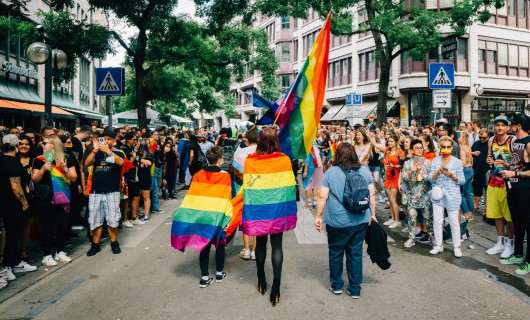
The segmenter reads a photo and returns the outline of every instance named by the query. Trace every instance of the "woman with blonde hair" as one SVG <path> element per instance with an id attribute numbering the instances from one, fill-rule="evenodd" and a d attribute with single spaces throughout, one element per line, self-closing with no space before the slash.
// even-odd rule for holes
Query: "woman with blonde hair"
<path id="1" fill-rule="evenodd" d="M 474 174 L 473 165 L 473 158 L 471 152 L 471 148 L 469 144 L 469 135 L 466 131 L 462 131 L 461 135 L 458 140 L 460 147 L 460 160 L 462 161 L 464 174 L 465 178 L 465 183 L 462 188 L 462 196 L 461 209 L 464 216 L 467 220 L 472 220 L 473 216 L 474 205 L 472 193 L 472 182 Z"/>
<path id="2" fill-rule="evenodd" d="M 38 208 L 39 218 L 41 225 L 41 247 L 44 257 L 42 261 L 46 266 L 57 266 L 56 260 L 66 263 L 70 262 L 71 258 L 65 253 L 65 244 L 68 233 L 68 215 L 71 197 L 69 188 L 69 184 L 76 181 L 77 175 L 74 161 L 70 156 L 65 154 L 63 144 L 57 136 L 51 135 L 44 138 L 42 143 L 43 155 L 36 158 L 33 162 L 31 179 L 34 185 L 35 207 Z M 55 227 L 57 239 L 55 259 L 52 255 L 52 233 Z"/>

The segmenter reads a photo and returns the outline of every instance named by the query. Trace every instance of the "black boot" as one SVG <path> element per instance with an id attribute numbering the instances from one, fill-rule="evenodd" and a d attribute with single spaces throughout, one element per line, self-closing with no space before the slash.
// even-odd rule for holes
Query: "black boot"
<path id="1" fill-rule="evenodd" d="M 89 251 L 87 252 L 87 256 L 93 256 L 99 252 L 101 251 L 100 246 L 100 244 L 92 243 L 91 242 L 91 247 Z"/>
<path id="2" fill-rule="evenodd" d="M 279 303 L 280 297 L 280 280 L 282 280 L 278 278 L 274 278 L 272 288 L 271 287 L 270 300 L 271 302 L 273 307 L 277 304 Z"/>
<path id="3" fill-rule="evenodd" d="M 264 272 L 263 274 L 258 274 L 258 291 L 263 295 L 264 295 L 267 289 L 267 285 L 266 280 Z"/>
<path id="4" fill-rule="evenodd" d="M 115 242 L 111 242 L 111 249 L 114 255 L 115 254 L 120 254 L 121 252 L 121 251 L 118 241 L 113 241 Z"/>

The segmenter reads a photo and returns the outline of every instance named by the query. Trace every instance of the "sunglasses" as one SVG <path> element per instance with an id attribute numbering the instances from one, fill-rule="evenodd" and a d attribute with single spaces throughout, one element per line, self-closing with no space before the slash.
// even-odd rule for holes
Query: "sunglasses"
<path id="1" fill-rule="evenodd" d="M 480 140 L 485 140 L 489 137 L 479 137 Z"/>
<path id="2" fill-rule="evenodd" d="M 47 142 L 43 141 L 42 144 L 44 146 L 48 144 L 51 144 L 51 142 Z"/>
<path id="3" fill-rule="evenodd" d="M 452 145 L 448 146 L 450 145 L 445 145 L 447 146 L 439 146 L 443 149 L 451 149 L 452 147 Z"/>

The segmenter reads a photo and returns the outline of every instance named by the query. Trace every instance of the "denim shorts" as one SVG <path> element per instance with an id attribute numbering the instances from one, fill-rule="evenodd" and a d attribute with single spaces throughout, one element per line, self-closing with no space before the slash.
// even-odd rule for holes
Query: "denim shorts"
<path id="1" fill-rule="evenodd" d="M 370 172 L 379 172 L 380 170 L 380 166 L 368 166 Z"/>

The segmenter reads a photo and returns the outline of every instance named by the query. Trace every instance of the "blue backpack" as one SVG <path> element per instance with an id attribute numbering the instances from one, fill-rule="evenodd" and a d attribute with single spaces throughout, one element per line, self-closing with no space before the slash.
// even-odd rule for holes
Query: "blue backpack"
<path id="1" fill-rule="evenodd" d="M 345 175 L 346 176 L 342 204 L 350 213 L 355 214 L 364 214 L 365 210 L 370 207 L 370 193 L 368 188 L 368 184 L 365 178 L 360 174 L 358 169 L 351 169 L 348 171 L 344 170 L 341 165 L 341 168 Z"/>

